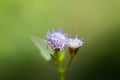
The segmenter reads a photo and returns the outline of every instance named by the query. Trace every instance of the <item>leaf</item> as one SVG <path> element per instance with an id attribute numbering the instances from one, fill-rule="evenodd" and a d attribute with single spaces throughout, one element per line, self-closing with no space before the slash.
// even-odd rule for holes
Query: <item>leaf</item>
<path id="1" fill-rule="evenodd" d="M 50 55 L 53 50 L 52 50 L 51 46 L 50 46 L 45 42 L 41 39 L 37 37 L 33 36 L 32 39 L 33 42 L 40 51 L 40 53 L 44 58 L 45 60 L 50 61 L 51 60 L 51 56 Z"/>

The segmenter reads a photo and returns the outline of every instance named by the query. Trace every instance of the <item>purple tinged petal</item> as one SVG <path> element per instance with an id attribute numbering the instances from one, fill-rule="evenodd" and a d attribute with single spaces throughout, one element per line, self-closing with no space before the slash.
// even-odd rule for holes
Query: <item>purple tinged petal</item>
<path id="1" fill-rule="evenodd" d="M 63 33 L 62 29 L 58 29 L 60 30 L 52 30 L 51 34 L 49 31 L 46 36 L 48 37 L 46 37 L 47 39 L 46 40 L 49 45 L 51 45 L 51 46 L 54 50 L 57 49 L 63 50 L 65 46 L 68 39 L 66 35 L 65 34 L 67 33 Z"/>

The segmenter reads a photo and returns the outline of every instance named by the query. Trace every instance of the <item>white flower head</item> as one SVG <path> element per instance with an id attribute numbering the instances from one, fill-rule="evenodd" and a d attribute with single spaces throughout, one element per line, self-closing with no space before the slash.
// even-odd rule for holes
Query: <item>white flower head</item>
<path id="1" fill-rule="evenodd" d="M 72 48 L 79 48 L 81 45 L 82 47 L 84 42 L 80 39 L 79 40 L 77 34 L 76 37 L 74 39 L 72 38 L 69 39 L 67 45 Z"/>

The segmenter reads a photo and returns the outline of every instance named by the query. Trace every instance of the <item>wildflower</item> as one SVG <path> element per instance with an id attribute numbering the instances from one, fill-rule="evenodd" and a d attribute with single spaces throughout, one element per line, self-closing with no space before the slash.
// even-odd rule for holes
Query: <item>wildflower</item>
<path id="1" fill-rule="evenodd" d="M 69 39 L 67 44 L 69 48 L 70 55 L 74 56 L 74 54 L 75 56 L 78 50 L 83 44 L 84 42 L 82 40 L 78 39 L 78 36 L 75 37 L 77 38 L 72 39 L 74 38 L 71 38 Z"/>
<path id="2" fill-rule="evenodd" d="M 65 46 L 67 41 L 68 41 L 68 37 L 67 39 L 68 34 L 63 32 L 63 30 L 61 29 L 57 29 L 59 30 L 52 30 L 52 32 L 50 32 L 48 31 L 46 36 L 46 40 L 45 41 L 56 51 L 63 50 Z"/>

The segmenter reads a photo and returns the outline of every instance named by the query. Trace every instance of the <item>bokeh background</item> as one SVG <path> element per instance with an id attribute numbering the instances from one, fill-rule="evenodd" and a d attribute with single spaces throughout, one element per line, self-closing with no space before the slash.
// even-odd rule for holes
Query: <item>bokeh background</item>
<path id="1" fill-rule="evenodd" d="M 65 76 L 66 76 L 66 80 L 120 80 L 120 24 L 120 0 L 0 0 L 0 80 L 58 80 L 58 76 L 57 71 L 56 71 L 54 66 L 44 60 L 40 54 L 39 50 L 36 47 L 32 42 L 30 38 L 33 35 L 44 37 L 46 33 L 48 30 L 52 30 L 54 28 L 61 27 L 63 28 L 74 36 L 75 34 L 79 34 L 80 38 L 84 38 L 84 46 L 80 49 L 78 54 L 73 61 L 71 66 Z"/>

